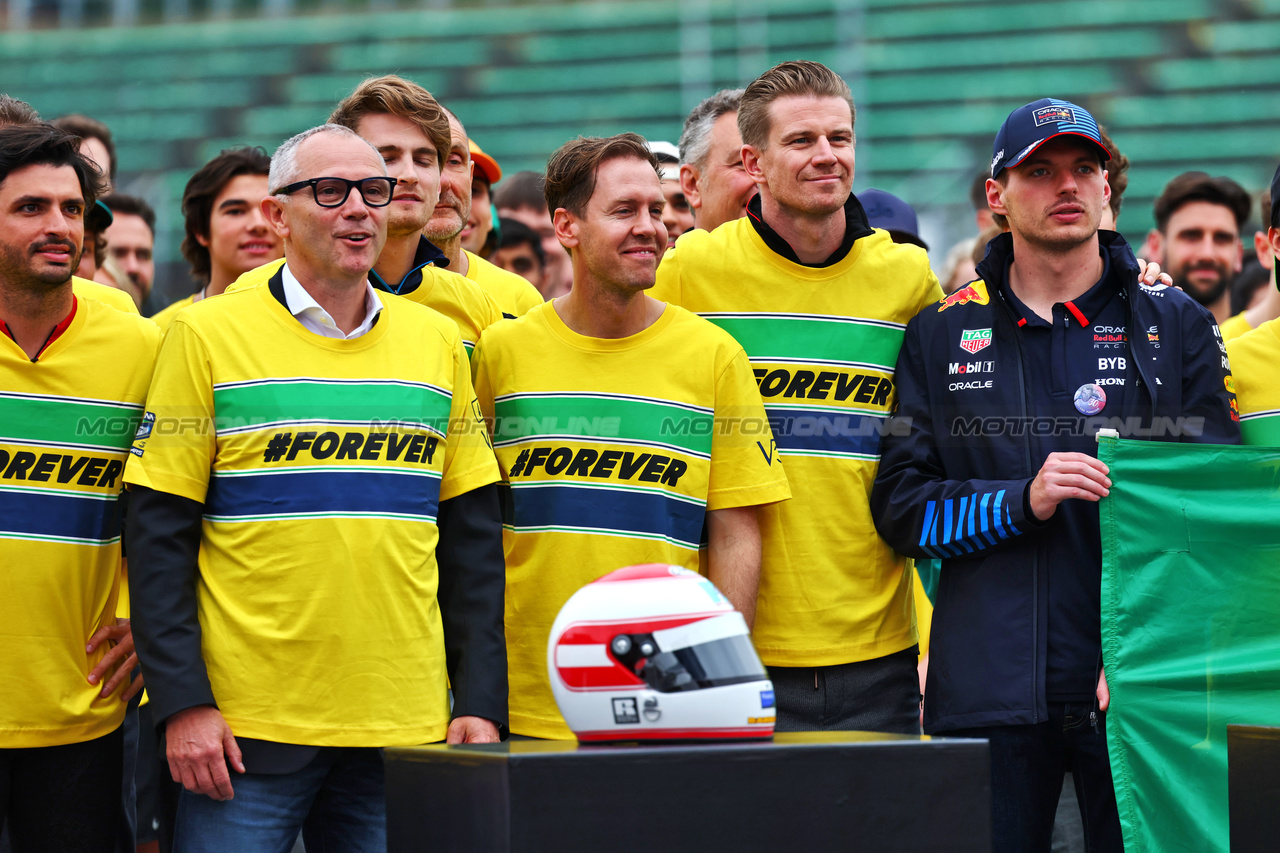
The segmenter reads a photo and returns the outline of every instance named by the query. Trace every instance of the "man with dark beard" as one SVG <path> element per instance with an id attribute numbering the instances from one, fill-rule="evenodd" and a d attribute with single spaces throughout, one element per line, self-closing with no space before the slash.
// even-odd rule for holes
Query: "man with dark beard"
<path id="1" fill-rule="evenodd" d="M 1179 175 L 1168 183 L 1154 205 L 1156 228 L 1148 234 L 1147 245 L 1151 251 L 1145 256 L 1161 264 L 1172 277 L 1176 285 L 1213 313 L 1219 325 L 1230 316 L 1230 282 L 1243 266 L 1243 247 L 1239 233 L 1249 216 L 1251 201 L 1247 192 L 1236 182 L 1226 177 L 1212 177 L 1203 172 L 1191 171 Z"/>
<path id="2" fill-rule="evenodd" d="M 80 139 L 45 123 L 0 130 L 0 424 L 0 581 L 5 591 L 0 607 L 6 640 L 0 696 L 0 829 L 7 827 L 12 850 L 112 851 L 119 835 L 125 743 L 122 726 L 128 700 L 142 688 L 128 676 L 137 664 L 129 621 L 115 618 L 121 589 L 121 474 L 148 387 L 160 335 L 153 323 L 78 294 L 71 278 L 81 254 L 86 214 L 103 188 L 100 173 L 80 152 Z"/>

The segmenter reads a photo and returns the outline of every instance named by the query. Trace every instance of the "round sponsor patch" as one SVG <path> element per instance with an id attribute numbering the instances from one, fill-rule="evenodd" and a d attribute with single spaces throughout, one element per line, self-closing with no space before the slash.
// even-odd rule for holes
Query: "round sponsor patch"
<path id="1" fill-rule="evenodd" d="M 1095 415 L 1101 412 L 1106 404 L 1106 394 L 1103 388 L 1093 383 L 1087 383 L 1078 388 L 1074 396 L 1074 404 L 1078 411 L 1087 416 Z"/>

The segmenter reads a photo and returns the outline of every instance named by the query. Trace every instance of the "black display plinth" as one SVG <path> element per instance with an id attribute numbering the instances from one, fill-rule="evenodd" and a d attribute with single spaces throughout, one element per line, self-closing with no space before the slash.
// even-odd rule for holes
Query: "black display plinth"
<path id="1" fill-rule="evenodd" d="M 1280 727 L 1228 725 L 1228 759 L 1230 846 L 1232 853 L 1274 853 L 1280 844 L 1280 736 Z"/>
<path id="2" fill-rule="evenodd" d="M 389 852 L 526 853 L 626 853 L 799 850 L 811 853 L 830 851 L 991 851 L 989 749 L 983 740 L 937 739 L 859 732 L 778 733 L 772 742 L 684 745 L 581 746 L 574 742 L 531 742 L 449 747 L 442 745 L 385 750 Z"/>

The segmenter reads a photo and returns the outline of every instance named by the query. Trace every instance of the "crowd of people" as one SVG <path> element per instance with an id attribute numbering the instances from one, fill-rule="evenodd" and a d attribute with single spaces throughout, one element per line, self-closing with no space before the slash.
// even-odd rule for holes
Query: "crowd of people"
<path id="1" fill-rule="evenodd" d="M 1242 235 L 1253 201 L 1235 182 L 1194 172 L 1173 177 L 1155 204 L 1155 227 L 1137 254 L 1115 230 L 1128 162 L 1084 107 L 1048 97 L 1015 109 L 994 133 L 991 168 L 974 183 L 977 237 L 953 250 L 939 282 L 909 203 L 876 189 L 853 195 L 855 109 L 847 83 L 820 63 L 792 60 L 697 105 L 676 145 L 629 134 L 567 141 L 539 173 L 504 174 L 453 113 L 419 85 L 394 75 L 365 80 L 335 107 L 328 121 L 265 150 L 229 148 L 196 171 L 183 193 L 184 255 L 200 289 L 169 307 L 153 304 L 155 214 L 144 200 L 111 191 L 115 158 L 109 129 L 80 115 L 46 124 L 26 103 L 0 95 L 0 546 L 7 641 L 0 706 L 0 813 L 12 850 L 288 850 L 301 832 L 309 850 L 386 848 L 382 746 L 572 737 L 553 700 L 546 664 L 550 624 L 574 590 L 622 565 L 665 563 L 703 571 L 745 617 L 775 690 L 778 731 L 851 730 L 981 737 L 990 741 L 995 849 L 1048 850 L 1065 773 L 1071 774 L 1090 851 L 1123 849 L 1105 739 L 1108 693 L 1100 643 L 1098 506 L 1112 482 L 1091 448 L 1098 427 L 1149 440 L 1280 445 L 1280 294 L 1275 287 L 1280 218 L 1264 198 L 1255 274 L 1247 274 Z"/>

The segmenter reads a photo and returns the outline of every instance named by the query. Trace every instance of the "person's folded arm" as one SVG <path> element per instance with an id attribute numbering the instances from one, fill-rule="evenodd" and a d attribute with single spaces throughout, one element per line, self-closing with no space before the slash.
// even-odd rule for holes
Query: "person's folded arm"
<path id="1" fill-rule="evenodd" d="M 502 540 L 502 527 L 497 484 L 488 484 L 441 502 L 437 518 L 439 537 L 436 552 L 439 576 L 438 594 L 445 639 L 446 663 L 454 698 L 450 741 L 476 739 L 477 726 L 471 717 L 491 722 L 497 736 L 505 736 L 508 722 L 508 680 L 504 623 L 505 567 Z"/>

